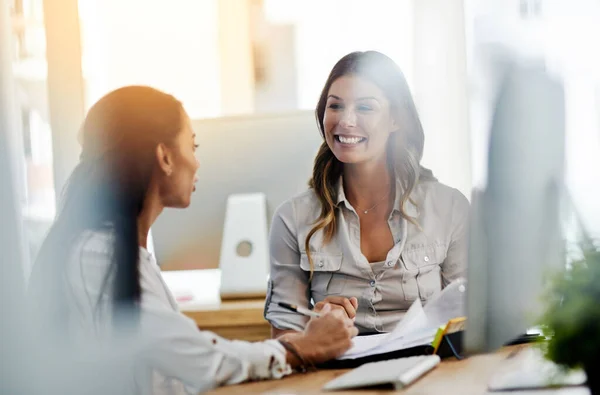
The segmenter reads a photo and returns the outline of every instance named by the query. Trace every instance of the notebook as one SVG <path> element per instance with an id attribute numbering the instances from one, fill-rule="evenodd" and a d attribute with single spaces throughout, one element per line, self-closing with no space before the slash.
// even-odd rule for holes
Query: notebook
<path id="1" fill-rule="evenodd" d="M 326 369 L 339 369 L 354 368 L 366 363 L 412 356 L 438 354 L 443 358 L 453 356 L 460 352 L 462 344 L 462 332 L 465 322 L 465 308 L 464 304 L 466 288 L 466 279 L 457 279 L 446 287 L 423 306 L 420 299 L 415 300 L 402 319 L 391 332 L 378 334 L 355 337 L 351 348 L 336 360 L 328 361 L 318 367 Z"/>

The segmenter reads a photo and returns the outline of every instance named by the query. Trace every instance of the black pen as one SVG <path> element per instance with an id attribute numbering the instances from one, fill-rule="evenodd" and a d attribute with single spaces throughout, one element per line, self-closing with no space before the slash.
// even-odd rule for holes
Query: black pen
<path id="1" fill-rule="evenodd" d="M 298 307 L 297 305 L 290 304 L 283 302 L 278 302 L 277 304 L 282 307 L 288 310 L 310 317 L 320 317 L 322 316 L 318 313 L 313 311 L 302 307 Z"/>

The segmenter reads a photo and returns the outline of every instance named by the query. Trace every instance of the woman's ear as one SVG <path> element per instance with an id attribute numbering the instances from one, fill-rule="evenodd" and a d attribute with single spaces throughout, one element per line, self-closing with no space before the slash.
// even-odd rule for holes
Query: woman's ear
<path id="1" fill-rule="evenodd" d="M 157 162 L 159 167 L 165 175 L 170 176 L 173 171 L 173 162 L 171 153 L 169 149 L 163 144 L 161 143 L 156 146 L 156 156 Z"/>
<path id="2" fill-rule="evenodd" d="M 390 127 L 391 133 L 394 133 L 399 131 L 400 129 L 400 124 L 395 117 L 392 116 L 390 119 Z"/>

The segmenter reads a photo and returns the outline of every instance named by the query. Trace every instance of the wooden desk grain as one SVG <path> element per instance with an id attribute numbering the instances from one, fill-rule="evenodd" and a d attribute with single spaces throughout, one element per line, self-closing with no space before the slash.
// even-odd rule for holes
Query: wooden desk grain
<path id="1" fill-rule="evenodd" d="M 264 303 L 264 299 L 256 299 L 252 300 L 231 300 L 223 301 L 216 305 L 209 306 L 187 307 L 182 307 L 182 313 L 194 320 L 200 329 L 211 331 L 225 338 L 231 339 L 253 341 L 260 341 L 270 338 L 270 324 L 263 318 Z"/>
<path id="2" fill-rule="evenodd" d="M 510 352 L 515 351 L 516 347 L 510 347 L 495 353 L 471 357 L 460 361 L 452 359 L 445 360 L 436 368 L 404 390 L 397 391 L 387 390 L 361 390 L 326 392 L 320 390 L 327 382 L 342 374 L 348 370 L 327 370 L 306 374 L 295 374 L 284 379 L 252 383 L 223 387 L 207 393 L 212 395 L 237 394 L 245 395 L 249 394 L 280 395 L 305 394 L 366 395 L 400 393 L 408 395 L 481 395 L 486 393 L 487 385 L 490 377 Z"/>
<path id="3" fill-rule="evenodd" d="M 270 325 L 263 317 L 265 296 L 249 299 L 221 300 L 220 289 L 221 273 L 219 269 L 202 270 L 162 271 L 163 279 L 179 303 L 180 311 L 195 321 L 199 329 L 211 331 L 225 338 L 252 341 L 260 341 L 270 338 Z"/>

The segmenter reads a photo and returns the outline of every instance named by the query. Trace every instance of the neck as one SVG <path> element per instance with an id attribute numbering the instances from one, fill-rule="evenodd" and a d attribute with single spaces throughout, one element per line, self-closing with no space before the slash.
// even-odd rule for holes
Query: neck
<path id="1" fill-rule="evenodd" d="M 346 164 L 343 169 L 344 191 L 348 200 L 360 207 L 368 207 L 381 200 L 384 196 L 390 192 L 393 181 L 385 159 L 376 162 L 372 162 L 357 164 Z"/>
<path id="2" fill-rule="evenodd" d="M 138 242 L 141 247 L 147 248 L 147 241 L 150 228 L 162 211 L 164 207 L 161 202 L 158 194 L 153 191 L 149 191 L 144 202 L 144 207 L 138 218 Z"/>

